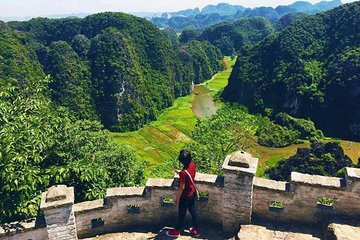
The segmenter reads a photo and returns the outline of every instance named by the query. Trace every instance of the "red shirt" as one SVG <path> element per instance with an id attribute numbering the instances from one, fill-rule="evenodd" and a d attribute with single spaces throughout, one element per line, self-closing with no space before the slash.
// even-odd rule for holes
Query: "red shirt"
<path id="1" fill-rule="evenodd" d="M 179 173 L 180 178 L 179 180 L 179 184 L 185 184 L 185 187 L 182 193 L 181 198 L 188 199 L 190 199 L 195 196 L 196 191 L 194 185 L 190 179 L 188 174 L 186 173 L 184 169 Z M 196 171 L 196 165 L 194 162 L 190 162 L 189 167 L 186 169 L 190 174 L 194 182 Z"/>

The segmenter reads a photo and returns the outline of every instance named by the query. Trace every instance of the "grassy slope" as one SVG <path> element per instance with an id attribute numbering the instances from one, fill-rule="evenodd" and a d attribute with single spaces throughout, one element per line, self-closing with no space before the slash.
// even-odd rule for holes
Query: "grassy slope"
<path id="1" fill-rule="evenodd" d="M 109 133 L 115 142 L 125 144 L 129 146 L 135 150 L 140 159 L 147 160 L 149 164 L 146 170 L 146 175 L 151 176 L 152 167 L 176 156 L 179 151 L 190 139 L 190 134 L 194 127 L 197 119 L 192 110 L 192 101 L 195 95 L 191 95 L 179 98 L 175 101 L 173 106 L 165 110 L 159 117 L 157 121 L 152 122 L 144 127 L 137 131 L 124 133 Z M 296 153 L 297 147 L 309 147 L 309 143 L 299 144 L 283 148 L 272 148 L 261 146 L 257 143 L 255 136 L 251 142 L 251 148 L 249 151 L 255 156 L 259 158 L 259 166 L 257 176 L 263 176 L 265 169 L 269 167 L 275 166 L 278 161 L 288 158 Z M 226 86 L 232 67 L 227 70 L 219 73 L 214 76 L 212 80 L 207 81 L 204 83 L 210 91 L 210 95 L 214 96 Z M 360 155 L 360 143 L 346 141 L 342 140 L 336 140 L 341 143 L 347 155 L 356 163 Z M 234 65 L 235 60 L 231 60 L 230 58 L 226 58 L 230 66 Z M 221 106 L 221 102 L 217 101 L 217 105 Z"/>
<path id="2" fill-rule="evenodd" d="M 192 111 L 191 104 L 194 95 L 191 95 L 179 98 L 175 101 L 173 106 L 165 110 L 165 112 L 160 115 L 157 121 L 152 122 L 144 127 L 137 131 L 124 133 L 110 133 L 115 142 L 125 144 L 134 149 L 139 158 L 149 162 L 149 168 L 146 169 L 146 175 L 151 177 L 151 166 L 155 165 L 176 156 L 185 143 L 190 140 L 189 136 L 195 125 L 196 121 L 196 117 Z"/>

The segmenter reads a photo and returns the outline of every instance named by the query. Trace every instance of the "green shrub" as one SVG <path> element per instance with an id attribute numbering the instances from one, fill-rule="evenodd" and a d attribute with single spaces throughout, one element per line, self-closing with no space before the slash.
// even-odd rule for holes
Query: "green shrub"
<path id="1" fill-rule="evenodd" d="M 264 125 L 260 126 L 257 133 L 258 137 L 258 141 L 260 145 L 272 147 L 283 147 L 288 146 L 296 142 L 300 135 L 300 131 L 292 130 L 274 123 L 270 121 L 269 121 Z"/>

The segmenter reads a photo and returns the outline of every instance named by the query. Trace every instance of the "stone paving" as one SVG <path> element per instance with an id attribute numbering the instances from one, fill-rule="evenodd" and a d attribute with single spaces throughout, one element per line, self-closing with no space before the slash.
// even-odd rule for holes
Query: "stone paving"
<path id="1" fill-rule="evenodd" d="M 194 239 L 198 239 L 221 240 L 227 239 L 254 240 L 320 240 L 319 233 L 316 229 L 296 226 L 287 227 L 279 226 L 278 230 L 269 225 L 267 226 L 252 225 L 243 225 L 237 237 L 229 238 L 224 237 L 220 231 L 214 228 L 210 229 L 206 229 L 203 233 L 201 237 L 197 238 L 191 236 L 188 231 L 185 231 L 179 239 L 180 240 Z M 158 232 L 154 231 L 139 230 L 136 232 L 124 232 L 101 235 L 101 236 L 85 239 L 88 240 L 151 240 L 169 240 L 173 238 L 167 237 L 165 233 L 169 228 L 165 227 Z"/>
<path id="2" fill-rule="evenodd" d="M 138 232 L 124 232 L 108 234 L 98 236 L 93 238 L 88 238 L 84 240 L 167 240 L 174 239 L 167 236 L 166 235 L 166 231 L 172 228 L 165 227 L 158 232 L 154 231 L 138 230 Z M 201 237 L 198 238 L 192 237 L 188 230 L 186 230 L 183 232 L 181 237 L 176 239 L 182 240 L 191 239 L 202 239 L 221 240 L 225 239 L 220 231 L 214 229 L 210 229 L 205 232 L 203 232 Z"/>
<path id="3" fill-rule="evenodd" d="M 320 240 L 320 238 L 316 237 L 309 233 L 303 233 L 288 231 L 275 230 L 267 228 L 263 226 L 251 225 L 246 225 L 241 228 L 239 235 L 240 240 Z"/>

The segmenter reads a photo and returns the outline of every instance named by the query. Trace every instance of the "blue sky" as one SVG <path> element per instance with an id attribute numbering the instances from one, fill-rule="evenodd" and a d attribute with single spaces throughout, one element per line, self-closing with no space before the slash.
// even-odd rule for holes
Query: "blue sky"
<path id="1" fill-rule="evenodd" d="M 160 12 L 169 11 L 175 11 L 188 8 L 200 7 L 201 8 L 209 4 L 215 4 L 221 2 L 229 2 L 227 3 L 242 5 L 246 7 L 267 6 L 288 5 L 296 0 L 222 0 L 181 0 L 177 1 L 173 0 L 0 0 L 0 18 L 3 17 L 15 16 L 19 17 L 32 16 L 45 16 L 55 14 L 82 13 L 93 13 L 107 11 L 137 12 L 142 11 Z M 355 1 L 353 0 L 342 0 L 343 3 Z M 313 3 L 319 2 L 319 0 L 307 0 Z"/>

